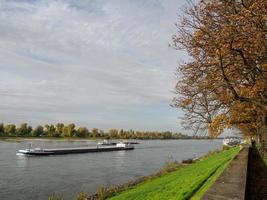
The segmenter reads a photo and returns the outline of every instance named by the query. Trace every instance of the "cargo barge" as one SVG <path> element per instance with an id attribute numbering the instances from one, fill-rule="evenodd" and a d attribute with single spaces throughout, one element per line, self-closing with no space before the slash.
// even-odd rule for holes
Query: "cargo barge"
<path id="1" fill-rule="evenodd" d="M 81 153 L 100 152 L 118 151 L 127 150 L 133 150 L 134 148 L 135 147 L 131 144 L 127 143 L 117 143 L 116 145 L 108 146 L 102 146 L 90 147 L 86 147 L 66 148 L 48 149 L 44 149 L 38 148 L 28 149 L 18 150 L 17 155 L 31 155 L 40 156 L 55 155 L 70 154 Z"/>

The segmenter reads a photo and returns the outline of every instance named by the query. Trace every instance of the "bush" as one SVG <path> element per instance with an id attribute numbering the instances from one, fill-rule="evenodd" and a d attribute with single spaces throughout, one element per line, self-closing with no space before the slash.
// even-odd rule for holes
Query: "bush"
<path id="1" fill-rule="evenodd" d="M 54 193 L 47 199 L 50 200 L 64 200 L 62 196 L 63 195 L 59 196 L 58 196 Z"/>
<path id="2" fill-rule="evenodd" d="M 231 148 L 229 146 L 223 145 L 223 150 L 229 150 Z"/>
<path id="3" fill-rule="evenodd" d="M 86 200 L 87 198 L 87 194 L 83 192 L 81 192 L 77 195 L 76 200 Z"/>
<path id="4" fill-rule="evenodd" d="M 107 190 L 104 186 L 100 186 L 97 191 L 97 196 L 99 200 L 102 200 L 106 198 L 108 194 Z"/>
<path id="5" fill-rule="evenodd" d="M 181 161 L 183 162 L 181 163 L 186 164 L 190 164 L 194 163 L 194 160 L 192 159 L 186 159 Z"/>

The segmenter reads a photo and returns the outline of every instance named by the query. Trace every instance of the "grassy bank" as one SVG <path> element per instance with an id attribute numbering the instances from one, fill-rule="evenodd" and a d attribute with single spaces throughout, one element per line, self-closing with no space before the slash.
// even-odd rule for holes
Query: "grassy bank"
<path id="1" fill-rule="evenodd" d="M 232 148 L 232 149 L 224 151 L 207 156 L 203 158 L 199 161 L 195 163 L 181 168 L 176 171 L 155 179 L 145 181 L 145 182 L 127 190 L 117 194 L 114 196 L 109 198 L 109 200 L 142 200 L 170 200 L 195 199 L 200 199 L 208 189 L 214 182 L 223 171 L 235 155 L 239 152 L 239 148 Z"/>

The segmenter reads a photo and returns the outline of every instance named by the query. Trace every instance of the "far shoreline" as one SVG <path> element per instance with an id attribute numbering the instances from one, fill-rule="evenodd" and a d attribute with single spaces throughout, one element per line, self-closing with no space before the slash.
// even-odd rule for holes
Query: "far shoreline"
<path id="1" fill-rule="evenodd" d="M 77 138 L 71 137 L 73 138 L 52 137 L 17 137 L 13 136 L 9 137 L 4 136 L 0 137 L 0 141 L 91 141 L 108 140 L 117 140 L 121 141 L 123 140 L 132 141 L 136 141 L 136 140 L 140 141 L 159 140 L 163 140 L 161 141 L 168 140 L 220 140 L 224 138 L 198 138 L 200 139 L 194 138 L 181 138 L 165 139 L 161 139 L 157 138 L 153 139 L 129 139 L 113 138 L 109 139 L 103 138 Z"/>

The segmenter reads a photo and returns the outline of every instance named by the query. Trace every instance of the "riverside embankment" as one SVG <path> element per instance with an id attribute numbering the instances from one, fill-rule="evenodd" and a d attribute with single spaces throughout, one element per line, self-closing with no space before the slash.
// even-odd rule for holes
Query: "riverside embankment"
<path id="1" fill-rule="evenodd" d="M 267 199 L 267 165 L 261 157 L 257 148 L 247 147 L 242 147 L 240 151 L 238 146 L 229 150 L 218 152 L 204 157 L 195 163 L 182 167 L 175 171 L 161 177 L 149 179 L 137 185 L 120 192 L 114 193 L 107 198 L 103 198 L 101 199 L 117 200 L 121 200 L 125 199 L 130 200 L 168 200 L 216 200 L 227 200 L 231 199 L 236 200 L 262 200 Z"/>
<path id="2" fill-rule="evenodd" d="M 195 163 L 187 165 L 181 167 L 175 171 L 160 177 L 155 177 L 147 180 L 122 192 L 114 193 L 110 195 L 112 197 L 106 198 L 105 195 L 104 191 L 98 194 L 104 199 L 115 200 L 136 200 L 140 199 L 145 200 L 181 200 L 190 199 L 195 200 L 200 199 L 211 186 L 238 153 L 240 148 L 238 147 L 227 150 L 213 153 L 202 158 Z"/>

